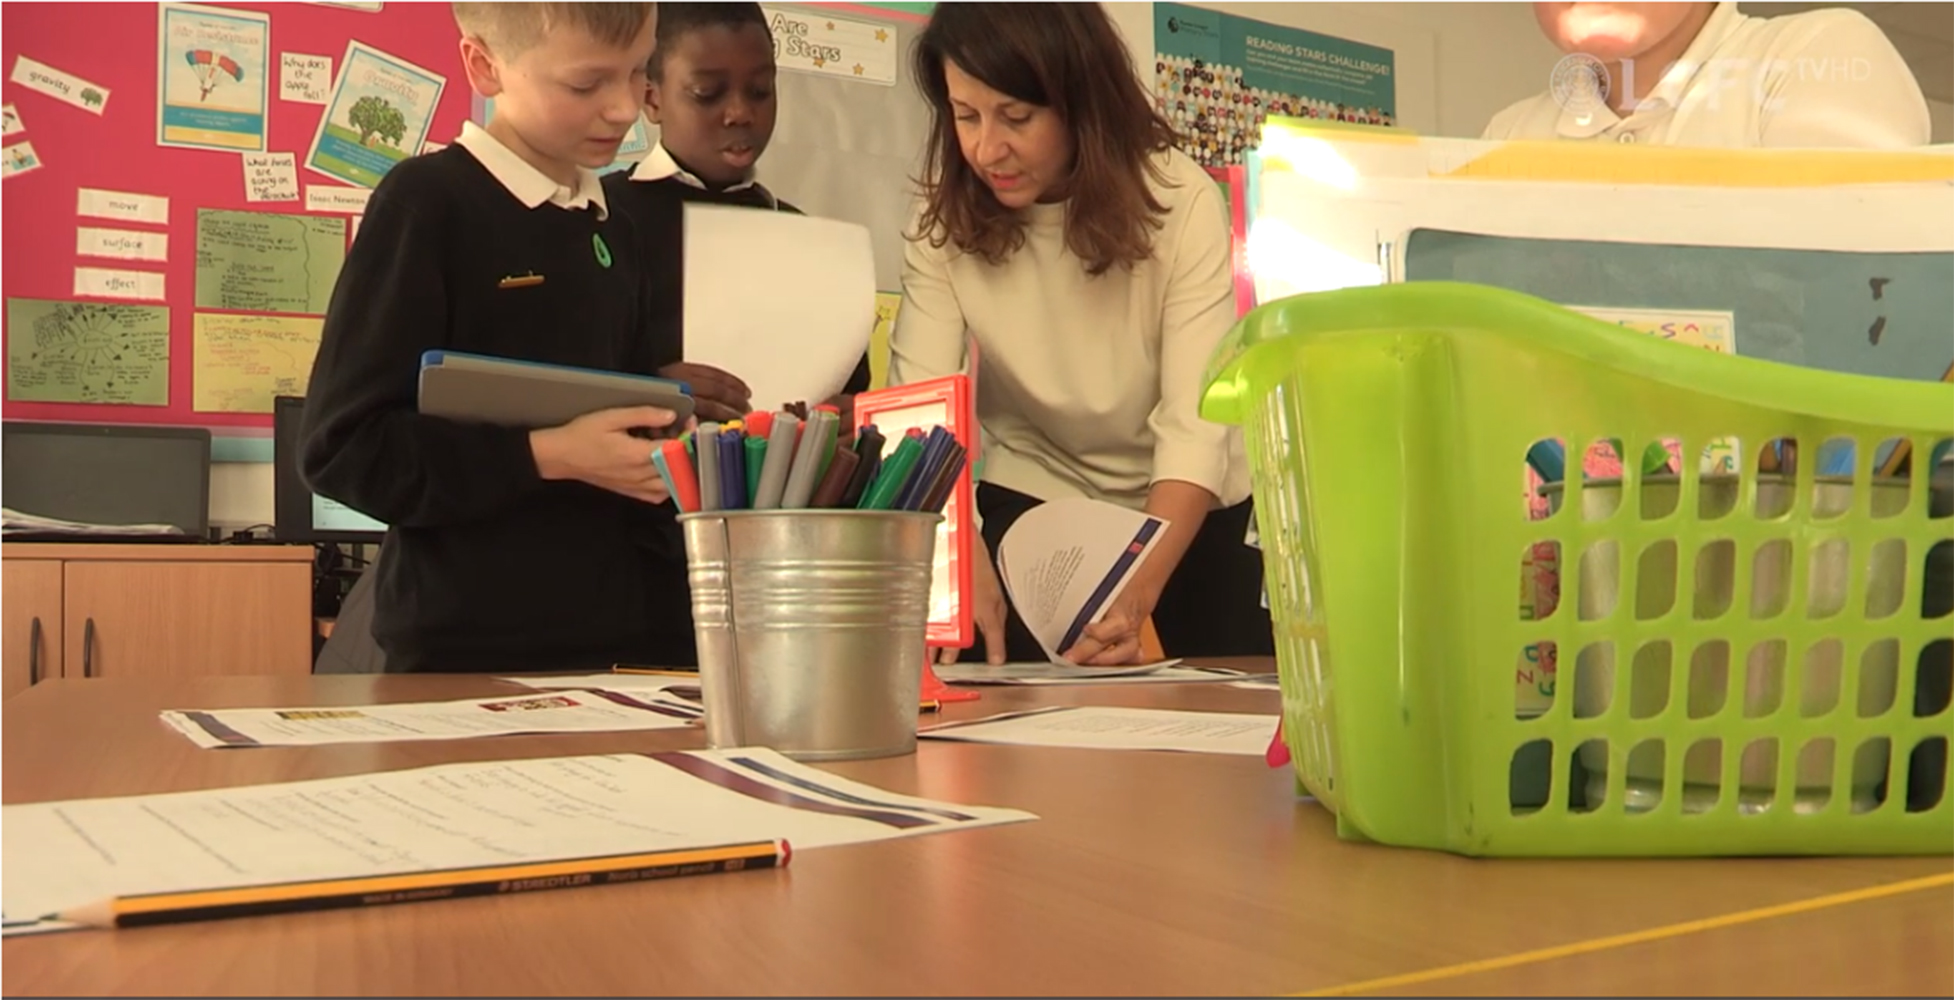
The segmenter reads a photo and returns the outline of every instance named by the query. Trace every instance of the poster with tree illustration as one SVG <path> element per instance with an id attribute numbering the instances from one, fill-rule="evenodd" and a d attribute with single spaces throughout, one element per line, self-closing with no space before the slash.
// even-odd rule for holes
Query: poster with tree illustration
<path id="1" fill-rule="evenodd" d="M 265 150 L 269 70 L 269 16 L 263 13 L 164 3 L 159 8 L 159 43 L 157 141 L 158 145 L 240 151 Z"/>
<path id="2" fill-rule="evenodd" d="M 418 152 L 426 136 L 446 79 L 355 41 L 350 41 L 326 109 L 321 119 L 306 161 L 307 168 L 351 184 L 371 188 L 396 164 Z"/>

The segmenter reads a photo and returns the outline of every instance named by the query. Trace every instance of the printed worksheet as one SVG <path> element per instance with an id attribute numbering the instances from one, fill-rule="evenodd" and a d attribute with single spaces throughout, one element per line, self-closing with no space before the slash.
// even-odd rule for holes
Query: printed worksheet
<path id="1" fill-rule="evenodd" d="M 1063 663 L 1061 656 L 1081 638 L 1087 626 L 1099 622 L 1145 561 L 1168 526 L 1168 521 L 1102 501 L 1076 498 L 1045 502 L 1024 513 L 1007 531 L 996 556 L 1000 578 L 1017 611 L 1052 663 Z"/>
<path id="2" fill-rule="evenodd" d="M 938 677 L 948 683 L 965 685 L 1054 686 L 1222 682 L 1239 681 L 1250 676 L 1245 672 L 1221 667 L 1181 665 L 1182 661 L 1175 659 L 1159 663 L 1128 667 L 1097 668 L 1045 662 L 1009 663 L 998 665 L 962 662 L 934 666 Z"/>
<path id="3" fill-rule="evenodd" d="M 926 800 L 845 780 L 762 748 L 463 763 L 320 780 L 165 794 L 13 805 L 0 808 L 5 875 L 0 900 L 10 932 L 59 929 L 40 920 L 113 897 L 594 857 L 786 839 L 793 851 L 1027 821 L 1037 817 L 1021 811 Z"/>
<path id="4" fill-rule="evenodd" d="M 510 697 L 426 703 L 250 709 L 172 710 L 160 713 L 164 722 L 203 748 L 327 745 L 345 743 L 437 740 L 548 733 L 622 731 L 686 728 L 702 717 L 700 707 L 683 702 L 612 692 L 562 691 Z"/>
<path id="5" fill-rule="evenodd" d="M 656 697 L 662 695 L 697 701 L 701 682 L 698 672 L 676 672 L 669 674 L 615 673 L 576 675 L 513 675 L 495 678 L 501 681 L 540 690 L 576 690 L 593 689 L 627 694 L 636 697 Z"/>
<path id="6" fill-rule="evenodd" d="M 1267 715 L 1111 707 L 1070 707 L 999 716 L 989 719 L 940 725 L 921 732 L 920 737 L 944 740 L 1089 749 L 1178 751 L 1250 756 L 1263 756 L 1279 721 L 1276 715 Z"/>

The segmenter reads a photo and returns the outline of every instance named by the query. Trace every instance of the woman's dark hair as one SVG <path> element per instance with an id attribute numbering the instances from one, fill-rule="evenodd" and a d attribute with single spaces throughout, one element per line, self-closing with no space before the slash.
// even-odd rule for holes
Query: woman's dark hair
<path id="1" fill-rule="evenodd" d="M 931 108 L 934 135 L 927 145 L 921 185 L 926 200 L 916 235 L 939 247 L 948 243 L 997 265 L 1024 244 L 1024 222 L 1017 213 L 1002 205 L 962 155 L 945 76 L 946 60 L 987 86 L 1014 99 L 1052 109 L 1070 133 L 1075 147 L 1065 222 L 1065 244 L 1096 276 L 1115 266 L 1131 267 L 1151 256 L 1153 236 L 1166 209 L 1149 190 L 1149 179 L 1166 182 L 1155 155 L 1175 145 L 1177 135 L 1141 86 L 1122 40 L 1099 3 L 1004 3 L 962 2 L 937 4 L 916 48 L 914 74 Z"/>

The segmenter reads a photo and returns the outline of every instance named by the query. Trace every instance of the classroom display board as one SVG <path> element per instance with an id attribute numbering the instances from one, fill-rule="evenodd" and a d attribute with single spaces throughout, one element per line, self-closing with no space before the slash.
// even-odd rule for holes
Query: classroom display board
<path id="1" fill-rule="evenodd" d="M 112 3 L 7 5 L 4 14 L 4 234 L 5 419 L 206 426 L 218 437 L 217 456 L 269 460 L 269 448 L 225 448 L 239 438 L 269 440 L 274 396 L 304 394 L 330 295 L 373 184 L 399 160 L 451 141 L 468 118 L 487 119 L 461 72 L 451 8 L 437 3 L 296 3 L 207 6 Z M 808 213 L 862 223 L 873 233 L 882 343 L 898 309 L 903 233 L 909 221 L 929 114 L 910 77 L 909 60 L 928 5 L 765 5 L 781 66 L 779 125 L 759 172 L 766 185 Z M 641 156 L 658 137 L 652 125 L 630 152 Z"/>
<path id="2" fill-rule="evenodd" d="M 224 436 L 269 436 L 273 396 L 303 394 L 330 295 L 371 187 L 393 163 L 455 135 L 470 106 L 447 4 L 244 4 L 215 6 L 108 4 L 9 4 L 4 11 L 5 188 L 5 418 L 205 426 Z"/>
<path id="3" fill-rule="evenodd" d="M 1190 141 L 1185 148 L 1199 162 L 1208 167 L 1239 165 L 1260 143 L 1261 124 L 1269 114 L 1394 127 L 1397 114 L 1395 55 L 1391 50 L 1318 33 L 1175 3 L 1154 3 L 1154 93 L 1157 106 Z"/>

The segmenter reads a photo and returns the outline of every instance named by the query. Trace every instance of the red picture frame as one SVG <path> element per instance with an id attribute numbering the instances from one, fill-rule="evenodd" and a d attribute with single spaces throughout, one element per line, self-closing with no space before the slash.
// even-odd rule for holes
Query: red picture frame
<path id="1" fill-rule="evenodd" d="M 1244 165 L 1204 168 L 1221 188 L 1225 201 L 1231 235 L 1231 259 L 1238 318 L 1250 312 L 1256 305 L 1253 277 L 1249 266 L 1247 243 L 1247 174 Z"/>
<path id="2" fill-rule="evenodd" d="M 967 596 L 971 589 L 973 515 L 975 508 L 973 477 L 978 434 L 971 379 L 960 374 L 858 394 L 854 400 L 856 430 L 873 423 L 893 446 L 909 428 L 945 427 L 971 455 L 951 492 L 939 530 L 927 639 L 930 648 L 967 648 L 975 641 L 973 619 Z"/>

